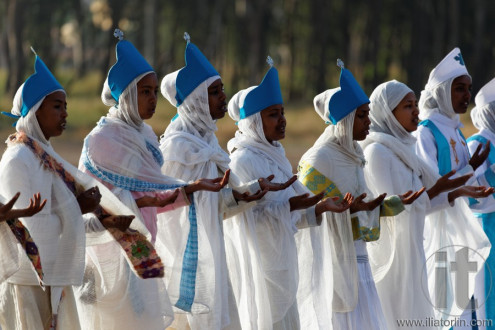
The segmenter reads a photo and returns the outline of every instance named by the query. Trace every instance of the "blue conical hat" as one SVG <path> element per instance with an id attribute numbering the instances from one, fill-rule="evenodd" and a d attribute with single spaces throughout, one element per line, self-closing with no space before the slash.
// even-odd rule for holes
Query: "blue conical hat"
<path id="1" fill-rule="evenodd" d="M 194 44 L 190 42 L 190 38 L 186 31 L 184 35 L 187 42 L 185 53 L 185 60 L 186 66 L 179 70 L 176 81 L 176 94 L 175 98 L 178 106 L 185 100 L 188 95 L 196 89 L 196 87 L 209 78 L 215 76 L 220 76 L 217 71 L 199 49 Z"/>
<path id="2" fill-rule="evenodd" d="M 63 90 L 63 88 L 38 55 L 36 55 L 34 67 L 35 67 L 35 73 L 30 76 L 25 82 L 22 92 L 22 101 L 21 116 L 24 117 L 28 114 L 29 110 L 35 105 L 44 97 L 57 90 Z"/>
<path id="3" fill-rule="evenodd" d="M 243 119 L 263 110 L 264 109 L 273 105 L 283 104 L 283 100 L 280 87 L 278 72 L 274 66 L 272 60 L 268 55 L 267 62 L 270 64 L 270 68 L 259 85 L 248 93 L 244 99 L 244 103 L 240 111 L 240 119 Z"/>
<path id="4" fill-rule="evenodd" d="M 116 101 L 118 101 L 121 94 L 134 79 L 140 75 L 147 72 L 155 72 L 149 64 L 130 41 L 123 40 L 123 34 L 120 30 L 116 29 L 113 35 L 120 39 L 116 46 L 116 55 L 117 61 L 110 69 L 108 73 L 108 84 L 111 90 L 111 94 Z"/>
<path id="5" fill-rule="evenodd" d="M 335 124 L 345 117 L 361 105 L 371 102 L 365 93 L 350 71 L 344 68 L 344 63 L 339 59 L 337 63 L 341 67 L 340 82 L 340 90 L 335 93 L 331 98 L 328 105 L 329 113 L 329 118 L 332 123 Z"/>

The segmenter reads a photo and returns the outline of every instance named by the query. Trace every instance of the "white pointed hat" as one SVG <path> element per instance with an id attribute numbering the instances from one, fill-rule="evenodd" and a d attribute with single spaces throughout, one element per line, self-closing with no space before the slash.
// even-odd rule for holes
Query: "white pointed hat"
<path id="1" fill-rule="evenodd" d="M 462 56 L 460 49 L 456 47 L 431 71 L 428 81 L 424 89 L 430 89 L 430 90 L 449 79 L 457 77 L 464 75 L 469 75 Z"/>

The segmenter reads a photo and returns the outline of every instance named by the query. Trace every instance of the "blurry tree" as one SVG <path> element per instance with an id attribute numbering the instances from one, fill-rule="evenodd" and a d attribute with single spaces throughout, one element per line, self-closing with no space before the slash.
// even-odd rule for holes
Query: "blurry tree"
<path id="1" fill-rule="evenodd" d="M 65 82 L 68 86 L 88 73 L 98 71 L 104 79 L 109 68 L 115 61 L 114 51 L 117 40 L 112 36 L 114 27 L 120 27 L 156 70 L 160 77 L 184 66 L 184 32 L 188 31 L 194 43 L 204 52 L 221 74 L 228 94 L 258 83 L 267 69 L 265 61 L 267 54 L 272 56 L 278 69 L 285 100 L 311 100 L 313 96 L 325 89 L 338 86 L 339 69 L 334 65 L 337 58 L 342 59 L 368 93 L 378 84 L 389 79 L 401 79 L 419 94 L 427 79 L 430 71 L 453 47 L 460 46 L 473 79 L 474 93 L 495 74 L 493 30 L 495 22 L 489 19 L 495 12 L 495 2 L 487 0 L 462 1 L 458 0 L 417 0 L 413 1 L 385 0 L 312 0 L 308 1 L 288 0 L 187 0 L 66 0 L 52 1 L 30 0 L 5 0 L 0 3 L 0 64 L 7 73 L 6 90 L 11 97 L 25 76 L 26 68 L 31 66 L 33 57 L 29 52 L 29 46 L 33 46 L 50 68 L 70 69 L 73 75 Z"/>

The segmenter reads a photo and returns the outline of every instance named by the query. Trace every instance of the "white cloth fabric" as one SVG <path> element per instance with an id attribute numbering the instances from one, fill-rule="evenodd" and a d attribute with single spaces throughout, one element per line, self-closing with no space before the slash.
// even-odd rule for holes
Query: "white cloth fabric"
<path id="1" fill-rule="evenodd" d="M 332 309 L 333 313 L 333 328 L 338 329 L 386 329 L 386 323 L 371 275 L 367 256 L 366 245 L 362 240 L 353 241 L 350 214 L 346 212 L 345 217 L 341 222 L 348 226 L 347 232 L 341 227 L 338 233 L 343 234 L 332 246 L 334 289 Z M 328 127 L 309 150 L 301 157 L 301 162 L 306 162 L 310 164 L 327 178 L 333 181 L 341 193 L 351 192 L 355 197 L 366 191 L 369 199 L 374 198 L 366 185 L 363 172 L 363 168 L 365 161 L 361 147 L 352 138 L 355 110 L 336 124 Z M 352 216 L 358 216 L 360 225 L 368 227 L 377 227 L 379 208 L 369 212 L 360 212 Z M 315 100 L 315 108 L 324 106 L 324 102 Z M 330 214 L 326 213 L 328 224 L 336 223 L 329 219 Z M 358 265 L 356 258 L 361 261 L 363 265 Z M 322 238 L 322 242 L 329 241 Z M 313 275 L 318 276 L 318 272 Z"/>
<path id="2" fill-rule="evenodd" d="M 0 162 L 0 176 L 3 182 L 0 193 L 5 196 L 13 195 L 17 192 L 22 193 L 17 202 L 21 205 L 29 205 L 29 200 L 37 191 L 48 200 L 42 211 L 32 217 L 20 219 L 29 231 L 39 250 L 44 276 L 44 285 L 77 285 L 81 283 L 84 264 L 85 230 L 80 210 L 75 197 L 60 178 L 46 171 L 31 150 L 23 144 L 14 144 L 5 151 Z M 51 155 L 58 159 L 63 164 L 68 163 L 62 160 L 55 152 L 43 134 L 36 118 L 36 113 L 43 102 L 44 98 L 28 112 L 25 117 L 20 117 L 16 124 L 16 131 L 25 133 L 36 140 Z M 27 258 L 22 258 L 21 268 L 9 281 L 16 284 L 33 285 L 39 285 L 38 280 Z M 22 104 L 22 98 L 23 84 L 16 93 L 13 103 L 12 114 L 19 115 Z"/>
<path id="3" fill-rule="evenodd" d="M 298 257 L 294 236 L 298 227 L 305 226 L 309 223 L 315 226 L 314 207 L 307 210 L 290 212 L 289 198 L 309 192 L 299 181 L 290 187 L 280 192 L 270 192 L 254 207 L 226 221 L 225 230 L 227 258 L 237 304 L 243 329 L 300 329 L 296 297 L 298 285 Z M 234 138 L 229 141 L 228 146 L 232 158 L 231 167 L 243 182 L 247 182 L 254 177 L 266 177 L 273 173 L 276 182 L 285 182 L 293 176 L 292 167 L 285 155 L 284 147 L 277 140 L 271 144 L 265 139 L 260 112 L 238 121 L 239 129 Z M 229 114 L 239 109 L 231 101 L 229 105 Z"/>
<path id="4" fill-rule="evenodd" d="M 96 247 L 114 247 L 112 257 L 99 265 L 101 273 L 119 266 L 131 272 L 122 250 L 111 234 L 104 228 L 96 217 L 89 214 L 83 216 L 74 195 L 58 175 L 45 169 L 38 158 L 26 145 L 19 143 L 10 143 L 0 162 L 0 176 L 6 184 L 1 186 L 2 194 L 13 194 L 18 191 L 22 193 L 17 203 L 27 205 L 31 196 L 40 191 L 42 197 L 48 200 L 42 211 L 30 218 L 21 219 L 30 232 L 39 249 L 44 275 L 44 283 L 55 288 L 52 293 L 56 292 L 58 287 L 64 287 L 65 294 L 58 309 L 59 321 L 68 318 L 72 328 L 77 328 L 80 322 L 85 325 L 87 320 L 93 320 L 92 315 L 85 319 L 83 314 L 79 321 L 75 311 L 76 295 L 83 290 L 81 286 L 85 272 L 85 246 Z M 35 115 L 36 109 L 32 109 L 22 122 L 18 122 L 16 127 L 19 132 L 24 127 L 35 136 L 30 136 L 73 177 L 83 191 L 97 185 L 102 195 L 100 205 L 111 214 L 120 214 L 137 215 L 128 208 L 104 186 L 92 178 L 82 173 L 59 156 L 46 141 L 40 129 Z M 18 322 L 23 319 L 35 320 L 45 314 L 43 299 L 48 298 L 47 292 L 45 298 L 41 297 L 36 287 L 38 283 L 29 263 L 25 257 L 20 270 L 11 277 L 4 289 L 13 294 L 5 296 L 34 307 L 39 302 L 43 302 L 43 306 L 28 309 L 20 308 L 7 318 L 7 322 Z M 123 315 L 118 315 L 128 328 L 137 328 L 137 323 L 132 323 L 136 314 L 129 310 L 121 310 Z M 152 238 L 140 218 L 136 217 L 130 227 Z M 107 293 L 114 283 L 115 277 L 106 277 L 102 287 L 90 287 L 96 291 L 100 289 Z M 126 296 L 133 289 L 128 286 L 119 292 Z M 150 305 L 158 305 L 158 299 L 154 300 L 147 296 Z M 166 322 L 161 319 L 159 328 L 165 327 L 170 321 L 170 317 Z M 119 305 L 118 299 L 113 298 L 114 307 Z M 52 313 L 57 314 L 55 307 L 52 303 Z M 94 302 L 101 296 L 93 297 Z M 167 299 L 165 294 L 160 300 Z M 159 292 L 156 288 L 151 291 Z M 72 306 L 65 309 L 65 305 Z"/>
<path id="5" fill-rule="evenodd" d="M 461 54 L 460 49 L 456 47 L 448 54 L 442 60 L 430 73 L 428 81 L 424 89 L 431 89 L 435 88 L 439 84 L 450 79 L 464 75 L 468 75 L 468 72 Z"/>
<path id="6" fill-rule="evenodd" d="M 475 101 L 476 107 L 482 107 L 491 103 L 495 101 L 495 78 L 494 78 L 480 89 L 475 98 Z"/>
<path id="7" fill-rule="evenodd" d="M 415 143 L 415 138 L 400 125 L 392 112 L 399 104 L 406 95 L 413 92 L 408 86 L 396 80 L 392 80 L 381 84 L 375 88 L 370 97 L 370 120 L 371 122 L 370 131 L 383 133 L 394 136 L 406 145 L 411 145 Z M 385 111 L 377 111 L 377 108 L 383 109 Z"/>
<path id="8" fill-rule="evenodd" d="M 108 83 L 108 79 L 105 80 L 101 96 L 102 102 L 106 105 L 111 107 L 109 111 L 109 116 L 115 118 L 119 119 L 135 129 L 139 130 L 143 127 L 144 123 L 138 112 L 136 87 L 138 82 L 145 76 L 153 72 L 145 72 L 137 77 L 132 81 L 129 84 L 120 96 L 118 102 L 113 97 Z"/>
<path id="9" fill-rule="evenodd" d="M 425 320 L 434 315 L 428 291 L 427 276 L 424 268 L 426 261 L 423 243 L 423 233 L 426 213 L 430 211 L 430 200 L 425 192 L 416 201 L 397 216 L 381 218 L 380 239 L 368 244 L 370 263 L 377 289 L 389 329 L 398 328 L 398 320 Z M 404 144 L 394 137 L 388 134 L 372 132 L 365 141 L 364 151 L 367 161 L 365 168 L 365 175 L 368 186 L 376 194 L 384 192 L 388 194 L 399 194 L 409 190 L 417 191 L 423 186 L 431 186 L 435 183 L 430 179 L 436 176 L 431 172 L 424 175 L 417 163 L 422 163 L 414 153 L 413 146 Z M 449 206 L 446 195 L 433 199 L 444 206 Z"/>
<path id="10" fill-rule="evenodd" d="M 4 222 L 0 222 L 0 283 L 7 279 L 19 269 L 20 265 L 20 259 L 23 258 L 23 252 L 21 248 L 11 230 L 8 225 Z M 5 204 L 5 201 L 1 202 Z"/>
<path id="11" fill-rule="evenodd" d="M 9 329 L 44 330 L 49 329 L 51 322 L 51 312 L 49 295 L 47 291 L 55 287 L 45 287 L 44 289 L 39 286 L 23 285 L 17 285 L 6 282 L 0 283 L 0 328 L 5 330 Z M 75 303 L 74 295 L 70 287 L 64 287 L 64 295 L 59 304 L 57 320 L 58 329 L 82 329 L 78 321 L 78 312 Z"/>
<path id="12" fill-rule="evenodd" d="M 495 133 L 495 102 L 491 102 L 486 104 L 478 104 L 471 110 L 470 115 L 474 126 L 479 130 L 487 130 Z"/>
<path id="13" fill-rule="evenodd" d="M 0 283 L 4 281 L 18 270 L 20 266 L 20 259 L 25 257 L 25 252 L 22 251 L 22 248 L 6 222 L 0 222 Z M 5 204 L 9 201 L 0 195 L 0 203 Z M 19 208 L 19 206 L 14 205 L 14 208 Z"/>
<path id="14" fill-rule="evenodd" d="M 366 249 L 366 243 L 361 240 L 355 241 L 356 248 L 356 252 L 361 255 L 358 259 L 357 263 L 358 277 L 358 289 L 359 295 L 356 307 L 352 312 L 344 313 L 333 313 L 333 329 L 349 329 L 353 330 L 362 329 L 379 330 L 388 329 L 381 305 L 378 299 L 377 292 L 370 267 L 370 265 L 363 253 Z"/>
<path id="15" fill-rule="evenodd" d="M 451 98 L 451 90 L 452 82 L 457 77 L 453 77 L 439 84 L 433 88 L 426 88 L 422 90 L 418 104 L 420 111 L 419 117 L 422 121 L 437 113 L 442 114 L 449 119 L 460 123 L 459 116 L 453 109 Z"/>
<path id="16" fill-rule="evenodd" d="M 223 188 L 220 194 L 211 192 L 201 191 L 195 194 L 198 229 L 198 267 L 196 277 L 196 288 L 195 301 L 192 307 L 192 314 L 188 315 L 189 326 L 193 329 L 219 329 L 239 327 L 239 320 L 227 269 L 222 223 L 227 213 L 238 213 L 249 204 L 239 205 L 228 201 L 233 199 L 231 189 Z M 219 145 L 215 133 L 217 127 L 209 112 L 207 87 L 220 77 L 214 76 L 204 81 L 190 94 L 178 108 L 178 116 L 166 129 L 160 140 L 160 148 L 164 161 L 162 173 L 183 180 L 196 180 L 200 178 L 215 178 L 229 170 L 230 157 Z M 178 298 L 183 255 L 188 229 L 187 214 L 183 209 L 159 215 L 160 222 L 159 237 L 164 243 L 164 259 L 168 281 L 168 291 L 172 300 Z M 161 86 L 162 94 L 174 105 L 176 71 L 164 77 Z M 259 188 L 257 181 L 246 186 L 242 185 L 234 173 L 230 174 L 229 186 L 241 192 L 248 191 L 254 194 Z"/>
<path id="17" fill-rule="evenodd" d="M 160 158 L 157 138 L 150 126 L 144 123 L 137 112 L 137 83 L 146 73 L 134 79 L 120 96 L 118 104 L 110 98 L 109 85 L 105 84 L 102 96 L 105 104 L 112 106 L 107 116 L 102 118 L 97 126 L 87 135 L 79 164 L 80 169 L 94 176 L 104 184 L 110 187 L 112 191 L 140 220 L 131 222 L 140 224 L 143 228 L 140 232 L 146 232 L 149 240 L 153 239 L 147 228 L 152 230 L 156 221 L 157 208 L 151 208 L 152 212 L 141 211 L 136 205 L 133 187 L 139 184 L 142 189 L 140 196 L 144 194 L 157 195 L 165 189 L 149 187 L 184 186 L 184 182 L 162 175 L 160 171 Z M 123 257 L 116 255 L 119 246 L 111 245 L 99 245 L 87 249 L 86 261 L 87 265 L 84 275 L 84 285 L 77 290 L 79 308 L 83 316 L 81 323 L 87 328 L 135 329 L 140 327 L 152 329 L 164 329 L 173 321 L 173 310 L 166 289 L 166 279 L 140 279 L 128 268 Z M 106 180 L 112 176 L 121 178 L 111 182 Z M 158 251 L 160 242 L 155 243 Z M 125 184 L 119 187 L 116 182 Z"/>
<path id="18" fill-rule="evenodd" d="M 313 99 L 314 107 L 317 113 L 326 123 L 330 123 L 330 115 L 329 104 L 330 100 L 334 94 L 341 90 L 341 89 L 342 88 L 338 87 L 337 88 L 331 89 L 319 94 Z"/>
<path id="19" fill-rule="evenodd" d="M 449 249 L 445 251 L 446 246 L 461 246 L 469 248 L 468 256 L 470 261 L 476 261 L 477 268 L 475 274 L 482 270 L 483 260 L 488 256 L 490 249 L 490 244 L 479 222 L 472 213 L 465 198 L 459 198 L 456 202 L 456 207 L 445 209 L 427 218 L 424 234 L 425 238 L 424 244 L 427 261 L 429 288 L 432 301 L 436 301 L 439 293 L 441 300 L 447 294 L 447 308 L 441 310 L 435 310 L 435 319 L 445 318 L 452 319 L 461 315 L 464 308 L 452 301 L 460 301 L 455 295 L 454 285 L 449 278 L 438 283 L 435 279 L 436 266 L 435 258 L 437 251 L 447 252 L 447 260 L 455 260 L 455 254 L 460 249 Z M 458 130 L 462 125 L 459 120 L 459 115 L 453 115 L 451 96 L 451 86 L 454 76 L 436 87 L 436 92 L 428 94 L 426 98 L 422 95 L 419 103 L 420 109 L 420 117 L 431 120 L 440 131 L 449 144 L 451 168 L 457 170 L 456 176 L 463 174 L 472 173 L 472 168 L 469 164 L 470 157 L 467 145 Z M 427 127 L 419 126 L 415 134 L 417 138 L 416 152 L 419 157 L 439 173 L 437 145 L 434 136 Z M 468 293 L 470 297 L 474 290 L 474 279 L 470 276 Z M 474 176 L 466 184 L 477 185 L 479 180 Z M 440 288 L 447 290 L 447 293 L 439 292 Z"/>
<path id="20" fill-rule="evenodd" d="M 333 297 L 334 303 L 328 307 L 332 306 L 334 329 L 384 329 L 385 320 L 380 306 L 380 302 L 373 284 L 369 283 L 367 276 L 369 272 L 369 263 L 365 260 L 365 265 L 358 266 L 356 258 L 367 257 L 366 244 L 359 240 L 353 241 L 350 213 L 346 212 L 343 219 L 333 219 L 337 214 L 325 213 L 327 224 L 336 224 L 336 220 L 348 226 L 347 231 L 341 227 L 339 232 L 343 235 L 333 244 L 331 238 L 321 237 L 322 242 L 327 242 L 332 245 L 333 269 Z M 355 196 L 359 195 L 364 192 L 368 193 L 368 198 L 374 198 L 365 183 L 362 164 L 344 153 L 341 146 L 325 139 L 328 133 L 330 125 L 313 146 L 301 157 L 301 162 L 308 162 L 328 179 L 332 180 L 342 193 L 349 192 Z M 360 223 L 367 224 L 369 218 L 378 219 L 378 208 L 370 212 L 362 212 L 358 214 Z M 363 270 L 357 271 L 357 267 L 368 269 L 368 271 Z M 359 245 L 360 251 L 355 250 L 355 245 Z M 301 320 L 304 315 L 301 311 Z M 374 308 L 367 309 L 370 305 Z M 364 301 L 368 303 L 359 304 Z M 321 330 L 324 326 L 320 325 Z"/>
<path id="21" fill-rule="evenodd" d="M 456 169 L 458 174 L 461 172 L 466 174 L 474 172 L 469 164 L 470 157 L 466 142 L 460 134 L 458 130 L 459 128 L 463 127 L 459 120 L 449 118 L 439 113 L 434 113 L 427 117 L 436 125 L 449 144 L 451 156 L 451 169 Z M 437 148 L 435 139 L 429 128 L 420 125 L 417 130 L 417 131 L 412 134 L 417 138 L 416 151 L 417 155 L 439 174 L 440 171 L 437 158 L 438 156 Z"/>

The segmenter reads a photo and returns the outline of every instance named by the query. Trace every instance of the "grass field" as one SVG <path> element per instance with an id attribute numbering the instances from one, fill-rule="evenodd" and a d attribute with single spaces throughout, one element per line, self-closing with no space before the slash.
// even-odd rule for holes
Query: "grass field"
<path id="1" fill-rule="evenodd" d="M 52 143 L 56 151 L 67 160 L 76 165 L 78 161 L 82 147 L 84 137 L 93 128 L 100 117 L 105 115 L 108 109 L 101 101 L 99 94 L 102 88 L 99 84 L 100 78 L 97 74 L 91 74 L 83 79 L 70 83 L 68 79 L 69 73 L 57 74 L 63 86 L 69 85 L 67 102 L 69 115 L 67 129 L 61 137 L 52 138 Z M 297 163 L 304 152 L 310 147 L 325 128 L 325 124 L 313 109 L 312 100 L 307 100 L 303 102 L 293 102 L 285 105 L 287 122 L 286 137 L 282 142 L 286 150 L 287 155 L 295 170 Z M 146 123 L 151 125 L 158 136 L 162 134 L 176 111 L 160 94 L 155 116 Z M 217 136 L 221 146 L 225 148 L 228 140 L 234 136 L 236 125 L 232 119 L 227 115 L 217 123 L 218 129 Z M 16 130 L 11 126 L 13 119 L 0 115 L 0 138 L 5 138 Z M 468 113 L 461 117 L 465 126 L 462 130 L 466 138 L 476 132 L 472 125 Z M 0 96 L 0 111 L 10 111 L 13 101 L 5 96 Z M 5 73 L 0 72 L 0 90 L 4 89 Z M 0 152 L 3 153 L 4 147 L 0 147 Z"/>

